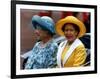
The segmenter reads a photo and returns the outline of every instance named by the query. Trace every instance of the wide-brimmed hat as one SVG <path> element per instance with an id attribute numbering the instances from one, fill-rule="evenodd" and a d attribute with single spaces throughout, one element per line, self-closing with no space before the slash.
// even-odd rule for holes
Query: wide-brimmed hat
<path id="1" fill-rule="evenodd" d="M 84 23 L 75 17 L 73 16 L 68 16 L 63 19 L 59 20 L 56 24 L 56 30 L 58 34 L 64 36 L 64 31 L 63 33 L 62 27 L 65 25 L 63 24 L 71 23 L 69 24 L 74 24 L 78 26 L 80 31 L 79 32 L 78 37 L 77 35 L 78 38 L 83 36 L 84 35 L 86 31 L 86 27 L 85 27 Z"/>
<path id="2" fill-rule="evenodd" d="M 53 34 L 55 34 L 55 24 L 52 18 L 51 18 L 47 16 L 43 16 L 41 17 L 37 15 L 35 15 L 32 17 L 32 21 L 33 27 L 36 27 L 36 24 L 39 24 L 41 28 L 42 28 L 48 31 Z"/>

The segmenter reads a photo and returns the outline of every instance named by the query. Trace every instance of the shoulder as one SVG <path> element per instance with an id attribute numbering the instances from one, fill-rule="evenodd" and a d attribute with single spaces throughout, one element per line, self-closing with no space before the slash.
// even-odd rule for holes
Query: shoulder
<path id="1" fill-rule="evenodd" d="M 76 39 L 75 43 L 76 42 L 75 44 L 78 44 L 77 49 L 85 48 L 85 47 L 81 40 L 80 39 Z"/>
<path id="2" fill-rule="evenodd" d="M 58 47 L 58 45 L 53 39 L 50 44 L 51 47 Z"/>
<path id="3" fill-rule="evenodd" d="M 76 48 L 78 49 L 85 48 L 84 44 L 80 41 L 82 43 Z"/>
<path id="4" fill-rule="evenodd" d="M 76 49 L 85 49 L 85 48 L 84 44 L 80 44 Z"/>
<path id="5" fill-rule="evenodd" d="M 75 50 L 76 51 L 81 51 L 79 52 L 83 51 L 86 51 L 86 49 L 83 43 L 79 45 Z"/>
<path id="6" fill-rule="evenodd" d="M 58 50 L 58 46 L 56 42 L 52 41 L 53 42 L 50 42 L 46 48 L 46 50 L 51 51 L 57 51 Z"/>

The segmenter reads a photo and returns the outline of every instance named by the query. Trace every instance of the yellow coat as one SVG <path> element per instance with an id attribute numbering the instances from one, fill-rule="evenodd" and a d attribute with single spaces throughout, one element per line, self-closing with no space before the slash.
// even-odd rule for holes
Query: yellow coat
<path id="1" fill-rule="evenodd" d="M 86 55 L 86 50 L 83 44 L 83 42 L 81 45 L 77 46 L 70 56 L 69 57 L 63 66 L 64 67 L 73 67 L 82 66 L 84 63 L 86 59 L 87 53 Z M 66 48 L 66 45 L 62 51 L 61 56 L 61 64 L 63 62 L 65 55 L 70 47 L 71 46 L 67 46 Z M 60 51 L 60 50 L 61 49 L 57 50 Z M 59 59 L 59 58 L 58 57 L 58 59 Z"/>
<path id="2" fill-rule="evenodd" d="M 64 65 L 64 67 L 74 67 L 83 65 L 85 61 L 86 57 L 86 51 L 84 45 L 79 45 L 72 53 L 70 57 L 68 59 Z M 61 58 L 63 62 L 64 56 L 66 52 L 65 52 L 63 51 Z M 65 49 L 63 50 L 67 51 L 69 49 L 67 47 L 67 50 Z"/>

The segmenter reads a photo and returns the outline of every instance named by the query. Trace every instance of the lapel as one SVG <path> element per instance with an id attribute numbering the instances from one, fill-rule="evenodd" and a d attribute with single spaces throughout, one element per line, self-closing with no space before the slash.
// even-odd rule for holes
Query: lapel
<path id="1" fill-rule="evenodd" d="M 61 42 L 58 48 L 59 49 L 57 55 L 57 63 L 60 68 L 61 66 L 61 55 L 67 42 L 68 41 L 64 41 L 62 42 Z"/>
<path id="2" fill-rule="evenodd" d="M 59 47 L 59 50 L 57 54 L 57 62 L 59 67 L 63 67 L 66 62 L 71 55 L 74 50 L 81 44 L 83 43 L 78 39 L 76 39 L 70 47 L 68 51 L 66 52 L 63 62 L 61 62 L 61 56 L 65 46 L 67 43 L 67 41 L 62 42 Z M 62 63 L 62 64 L 61 65 L 61 63 Z"/>

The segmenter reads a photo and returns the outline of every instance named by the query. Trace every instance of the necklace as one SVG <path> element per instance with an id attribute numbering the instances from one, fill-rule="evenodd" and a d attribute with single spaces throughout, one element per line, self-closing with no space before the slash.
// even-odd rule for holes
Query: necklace
<path id="1" fill-rule="evenodd" d="M 45 48 L 52 40 L 51 38 L 48 42 L 44 43 L 42 41 L 40 42 L 40 46 L 41 48 Z"/>

